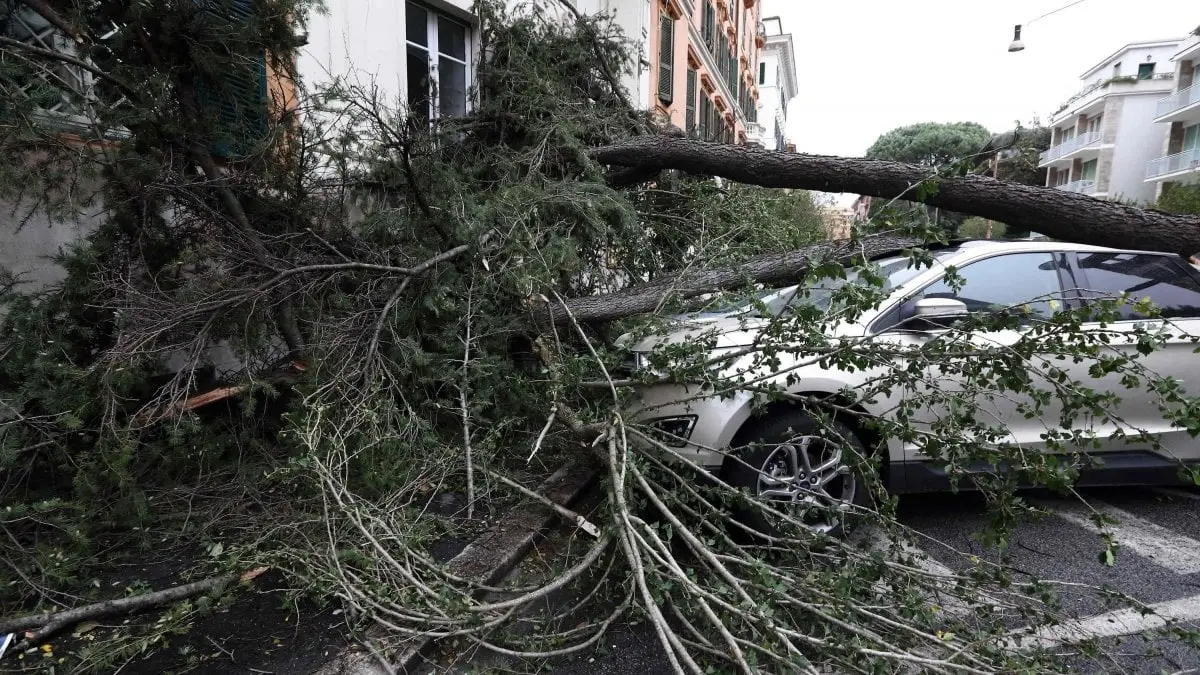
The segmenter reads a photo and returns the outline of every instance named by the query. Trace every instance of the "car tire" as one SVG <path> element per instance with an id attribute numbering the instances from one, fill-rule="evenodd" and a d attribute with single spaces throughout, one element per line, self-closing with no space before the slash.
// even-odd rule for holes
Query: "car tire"
<path id="1" fill-rule="evenodd" d="M 855 467 L 870 458 L 872 453 L 853 429 L 836 419 L 826 425 L 801 408 L 778 413 L 741 435 L 731 457 L 725 458 L 720 477 L 734 488 L 747 491 L 751 496 L 780 502 L 778 510 L 793 512 L 799 517 L 814 517 L 813 530 L 835 537 L 844 536 L 852 526 L 854 512 L 869 508 L 873 503 L 870 490 Z M 740 523 L 757 532 L 770 536 L 780 531 L 772 522 L 778 520 L 760 509 L 744 506 L 733 515 Z"/>

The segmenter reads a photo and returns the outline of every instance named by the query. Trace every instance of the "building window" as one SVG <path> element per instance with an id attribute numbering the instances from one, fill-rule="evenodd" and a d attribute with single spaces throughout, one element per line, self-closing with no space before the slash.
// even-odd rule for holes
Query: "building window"
<path id="1" fill-rule="evenodd" d="M 674 48 L 674 18 L 664 12 L 660 17 L 658 88 L 658 98 L 665 104 L 670 105 L 673 100 Z"/>
<path id="2" fill-rule="evenodd" d="M 717 34 L 715 9 L 710 2 L 705 2 L 703 18 L 702 19 L 702 33 L 705 44 L 711 53 L 715 55 L 717 51 L 716 44 L 716 34 Z"/>
<path id="3" fill-rule="evenodd" d="M 1093 181 L 1096 179 L 1096 175 L 1098 164 L 1098 160 L 1095 159 L 1085 162 L 1081 166 L 1080 179 L 1083 180 Z"/>
<path id="4" fill-rule="evenodd" d="M 759 72 L 758 81 L 760 85 L 765 85 L 767 67 L 765 62 L 759 62 Z"/>
<path id="5" fill-rule="evenodd" d="M 1184 128 L 1182 151 L 1194 150 L 1200 147 L 1200 123 Z"/>
<path id="6" fill-rule="evenodd" d="M 434 117 L 461 116 L 467 112 L 467 96 L 470 74 L 470 31 L 465 23 L 418 3 L 409 1 L 406 5 L 407 89 L 407 98 L 410 115 L 415 123 L 426 124 Z"/>
<path id="7" fill-rule="evenodd" d="M 1137 78 L 1140 80 L 1152 79 L 1155 71 L 1155 63 L 1143 63 L 1138 65 L 1138 73 Z"/>

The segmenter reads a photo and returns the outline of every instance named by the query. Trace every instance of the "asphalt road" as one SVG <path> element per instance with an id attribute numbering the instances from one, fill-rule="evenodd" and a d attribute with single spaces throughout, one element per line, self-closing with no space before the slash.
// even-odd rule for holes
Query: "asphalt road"
<path id="1" fill-rule="evenodd" d="M 1011 548 L 1012 566 L 1035 577 L 1108 586 L 1147 602 L 1193 626 L 1200 625 L 1200 490 L 1171 488 L 1103 488 L 1081 493 L 1095 508 L 1109 511 L 1123 522 L 1114 531 L 1121 548 L 1115 566 L 1103 566 L 1097 558 L 1102 546 L 1095 530 L 1074 502 L 1031 491 L 1025 497 L 1049 508 L 1053 515 L 1042 521 L 1021 526 Z M 1200 667 L 1200 649 L 1164 639 L 1148 640 L 1139 637 L 1152 624 L 1136 613 L 1107 611 L 1095 597 L 1064 597 L 1064 610 L 1079 621 L 1069 626 L 1075 635 L 1101 636 L 1112 655 L 1102 662 L 1081 660 L 1077 665 L 1079 672 L 1174 673 Z M 985 508 L 978 494 L 907 496 L 901 500 L 901 520 L 915 530 L 962 550 L 987 558 L 989 554 L 970 536 L 984 526 Z M 646 626 L 622 626 L 609 633 L 601 647 L 544 665 L 544 671 L 565 674 L 601 673 L 643 675 L 670 670 L 653 633 Z M 932 546 L 923 548 L 930 567 L 944 569 L 964 566 L 954 555 Z M 475 669 L 484 663 L 473 659 Z"/>

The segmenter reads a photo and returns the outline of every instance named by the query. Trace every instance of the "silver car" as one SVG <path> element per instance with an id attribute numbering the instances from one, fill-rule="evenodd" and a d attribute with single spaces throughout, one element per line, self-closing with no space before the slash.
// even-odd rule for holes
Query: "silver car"
<path id="1" fill-rule="evenodd" d="M 946 321 L 988 308 L 1019 306 L 1043 317 L 1094 298 L 1128 293 L 1134 298 L 1149 298 L 1160 311 L 1154 320 L 1139 316 L 1132 302 L 1125 304 L 1121 321 L 1108 327 L 1128 334 L 1136 326 L 1170 321 L 1174 335 L 1166 347 L 1143 357 L 1141 363 L 1151 371 L 1180 379 L 1189 395 L 1200 393 L 1200 360 L 1190 335 L 1200 335 L 1200 271 L 1177 255 L 1041 241 L 972 241 L 934 250 L 935 265 L 914 267 L 906 256 L 875 259 L 885 277 L 886 301 L 853 321 L 832 322 L 831 337 L 889 341 L 915 347 L 946 331 Z M 865 494 L 849 467 L 845 444 L 829 442 L 818 421 L 787 400 L 768 404 L 764 414 L 752 414 L 754 393 L 741 388 L 727 398 L 711 397 L 686 384 L 655 384 L 642 387 L 626 417 L 661 430 L 674 451 L 763 498 L 794 504 L 863 502 Z M 947 472 L 913 443 L 874 436 L 862 419 L 891 415 L 905 393 L 897 390 L 865 403 L 843 393 L 860 390 L 883 372 L 879 369 L 838 370 L 781 353 L 775 372 L 755 374 L 791 394 L 827 398 L 853 411 L 838 417 L 833 430 L 863 454 L 886 453 L 883 478 L 890 493 L 938 491 L 949 487 Z M 1093 362 L 1072 363 L 1070 359 L 1055 364 L 1097 391 L 1110 390 L 1121 396 L 1118 418 L 1126 425 L 1158 435 L 1159 449 L 1109 437 L 1118 427 L 1110 420 L 1079 419 L 1101 438 L 1102 448 L 1091 455 L 1102 459 L 1104 467 L 1081 476 L 1080 484 L 1148 484 L 1176 482 L 1181 463 L 1200 463 L 1200 442 L 1162 416 L 1156 401 L 1121 386 L 1119 373 L 1093 379 L 1088 371 Z M 706 314 L 690 315 L 668 331 L 637 341 L 624 337 L 631 354 L 628 370 L 645 369 L 654 348 L 693 340 L 702 333 L 717 336 L 714 354 L 735 354 L 751 345 L 766 321 L 746 321 L 747 305 Z M 1010 443 L 1047 452 L 1043 434 L 1057 423 L 1027 418 L 1019 410 L 1020 399 L 1010 394 L 974 401 L 980 413 L 1008 430 Z M 798 286 L 765 292 L 758 298 L 771 314 L 790 302 Z M 1019 328 L 970 336 L 994 344 L 1013 344 L 1024 332 Z M 962 287 L 956 292 L 944 278 L 947 265 L 956 268 Z M 956 387 L 955 377 L 929 371 L 943 390 Z M 926 407 L 919 427 L 949 412 Z M 1044 420 L 1059 420 L 1061 411 L 1053 400 L 1045 410 Z M 1133 339 L 1113 342 L 1114 349 L 1135 350 Z M 840 523 L 828 519 L 813 525 L 828 532 Z M 818 288 L 805 293 L 808 302 L 820 301 Z"/>

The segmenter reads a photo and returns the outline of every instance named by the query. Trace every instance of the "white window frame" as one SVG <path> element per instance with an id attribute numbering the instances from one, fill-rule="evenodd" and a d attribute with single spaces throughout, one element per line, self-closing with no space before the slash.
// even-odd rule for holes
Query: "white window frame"
<path id="1" fill-rule="evenodd" d="M 405 52 L 404 81 L 404 92 L 406 105 L 411 98 L 407 72 L 408 47 L 413 47 L 426 52 L 428 69 L 433 89 L 429 104 L 430 108 L 428 117 L 431 123 L 441 117 L 440 109 L 441 93 L 439 64 L 442 58 L 464 65 L 464 113 L 470 113 L 472 109 L 470 90 L 474 83 L 473 61 L 475 32 L 474 27 L 470 22 L 429 3 L 412 0 L 404 0 Z M 438 41 L 438 18 L 444 18 L 463 27 L 465 31 L 465 60 L 460 60 L 454 57 L 440 53 Z M 426 46 L 409 41 L 407 34 L 407 11 L 410 3 L 419 6 L 427 12 L 426 31 Z"/>

